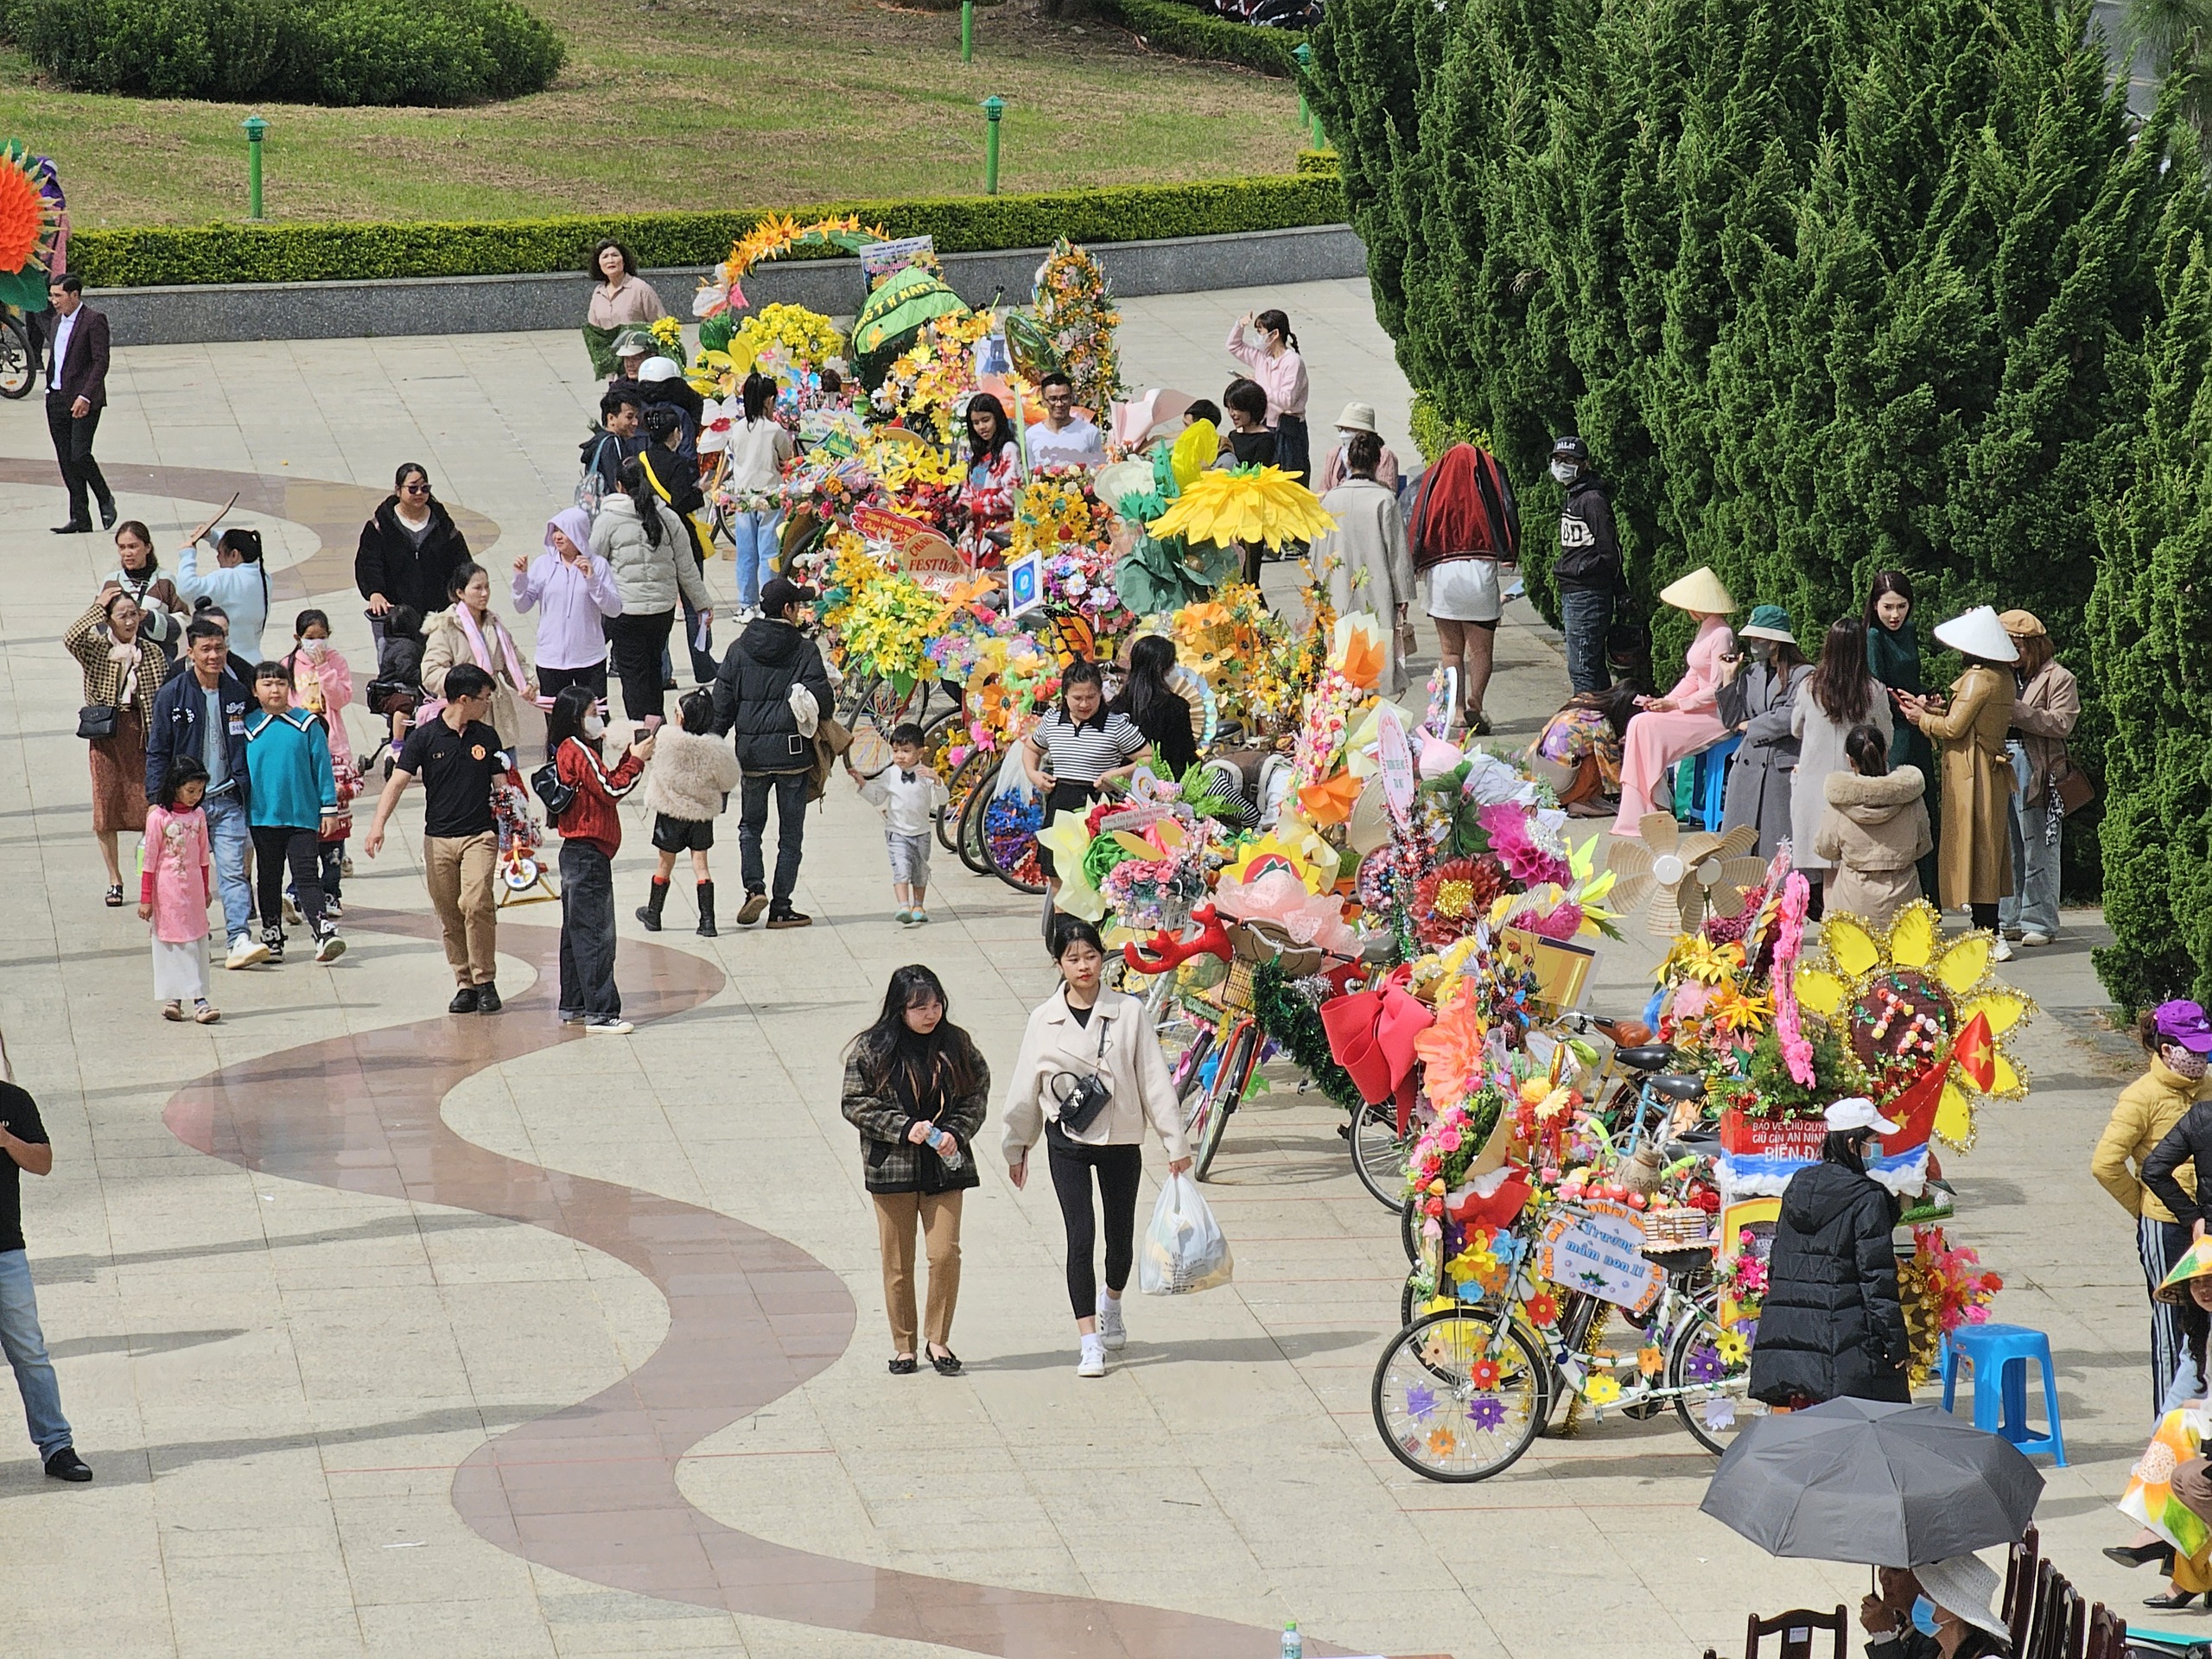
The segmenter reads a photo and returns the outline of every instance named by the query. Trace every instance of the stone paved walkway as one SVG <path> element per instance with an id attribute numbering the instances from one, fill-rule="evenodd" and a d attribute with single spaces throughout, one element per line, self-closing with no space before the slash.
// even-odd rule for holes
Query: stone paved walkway
<path id="1" fill-rule="evenodd" d="M 1401 1262 L 1394 1220 L 1353 1183 L 1325 1102 L 1280 1090 L 1237 1116 L 1210 1195 L 1238 1253 L 1235 1287 L 1187 1301 L 1132 1300 L 1130 1349 L 1104 1382 L 1074 1378 L 1050 1191 L 1012 1192 L 994 1160 L 969 1209 L 957 1380 L 888 1378 L 874 1245 L 851 1133 L 837 1114 L 838 1049 L 870 1014 L 891 967 L 925 958 L 955 987 L 955 1013 L 1001 1066 L 1050 982 L 1029 902 L 942 861 L 927 933 L 892 925 L 875 819 L 841 791 L 810 824 L 802 932 L 699 939 L 676 925 L 648 952 L 626 913 L 644 895 L 646 825 L 632 815 L 620 861 L 625 983 L 658 1015 L 626 1042 L 554 1042 L 533 983 L 555 912 L 517 912 L 502 936 L 502 984 L 515 1001 L 496 1039 L 452 1031 L 408 830 L 346 889 L 353 949 L 340 964 L 222 976 L 213 1030 L 164 1025 L 149 999 L 143 926 L 100 906 L 73 671 L 55 642 L 112 561 L 105 539 L 48 536 L 61 512 L 36 403 L 0 405 L 1 891 L 8 896 L 0 1030 L 57 1143 L 56 1173 L 24 1183 L 32 1258 L 68 1410 L 99 1481 L 81 1490 L 47 1483 L 20 1444 L 0 1465 L 9 1654 L 217 1656 L 604 1655 L 896 1656 L 943 1650 L 915 1632 L 993 1652 L 1268 1653 L 1283 1619 L 1347 1651 L 1553 1659 L 1736 1651 L 1745 1611 L 1858 1599 L 1863 1573 L 1812 1562 L 1770 1562 L 1694 1510 L 1712 1462 L 1675 1427 L 1608 1421 L 1473 1488 L 1426 1484 L 1389 1459 L 1368 1417 L 1369 1374 L 1394 1319 Z M 428 461 L 441 495 L 480 516 L 499 569 L 568 496 L 589 385 L 571 334 L 118 350 L 101 452 L 165 546 L 241 479 L 271 546 L 282 618 L 308 598 L 327 605 L 360 678 L 368 641 L 349 582 L 351 529 L 403 459 Z M 1960 1176 L 1962 1236 L 2009 1277 L 1999 1315 L 2052 1333 L 2074 1466 L 2051 1472 L 2040 1516 L 2051 1552 L 2088 1592 L 2126 1604 L 2153 1587 L 2095 1554 L 2147 1418 L 2144 1314 L 2129 1226 L 2085 1173 L 2086 1153 L 2132 1061 L 2099 1022 L 2086 912 L 2059 943 L 2013 965 L 2043 1012 L 2021 1046 L 2037 1078 L 2028 1103 L 1993 1109 Z M 757 1573 L 745 1595 L 691 1589 L 556 1522 L 570 1502 L 478 1478 L 593 1399 L 631 1402 L 652 1443 L 591 1451 L 577 1484 L 603 1494 L 639 1471 L 671 1468 L 695 1539 L 741 1535 L 845 1567 Z M 1130 378 L 1217 396 L 1227 321 L 1258 302 L 1284 303 L 1306 343 L 1318 424 L 1360 396 L 1404 454 L 1406 393 L 1360 283 L 1125 303 Z M 718 1401 L 770 1338 L 732 1338 L 734 1303 L 602 1226 L 612 1204 L 628 1215 L 696 1215 L 801 1276 L 794 1303 L 751 1291 L 790 1366 L 766 1404 L 706 1426 L 652 1382 L 697 1332 L 737 1345 L 690 1373 Z M 1501 635 L 1500 734 L 1526 737 L 1562 694 L 1558 651 L 1524 612 Z M 1655 952 L 1641 936 L 1603 952 L 1591 1005 L 1617 1011 L 1640 1001 Z M 1054 1628 L 1007 1611 L 1046 1600 L 1122 1605 Z M 916 1580 L 966 1586 L 964 1623 L 926 1626 L 938 1595 Z M 385 1098 L 409 1087 L 442 1096 L 442 1126 Z M 1193 1646 L 1209 1620 L 1249 1627 Z"/>

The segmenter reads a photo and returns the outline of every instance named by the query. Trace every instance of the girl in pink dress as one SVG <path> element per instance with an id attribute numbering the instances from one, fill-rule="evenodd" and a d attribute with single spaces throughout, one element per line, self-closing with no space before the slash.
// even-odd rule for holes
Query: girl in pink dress
<path id="1" fill-rule="evenodd" d="M 1700 630 L 1686 654 L 1686 673 L 1663 697 L 1638 699 L 1641 711 L 1630 720 L 1625 734 L 1621 777 L 1621 804 L 1611 833 L 1636 836 L 1642 817 L 1656 810 L 1652 794 L 1669 766 L 1719 741 L 1728 731 L 1717 711 L 1717 691 L 1732 667 L 1737 651 L 1735 636 L 1726 620 L 1737 606 L 1710 567 L 1702 567 L 1662 590 L 1660 599 L 1697 617 Z"/>
<path id="2" fill-rule="evenodd" d="M 208 1001 L 207 913 L 213 890 L 208 831 L 200 805 L 208 774 L 195 759 L 180 756 L 171 766 L 156 803 L 149 809 L 141 854 L 141 889 L 137 914 L 151 924 L 154 990 L 165 1019 L 212 1024 L 220 1016 Z"/>

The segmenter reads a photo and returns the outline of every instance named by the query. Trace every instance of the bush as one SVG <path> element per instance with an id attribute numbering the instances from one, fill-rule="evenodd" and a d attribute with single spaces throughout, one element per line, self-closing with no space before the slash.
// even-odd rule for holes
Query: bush
<path id="1" fill-rule="evenodd" d="M 1307 40 L 1306 32 L 1261 27 L 1238 22 L 1175 0 L 1096 0 L 1098 16 L 1132 31 L 1154 48 L 1177 56 L 1239 65 L 1279 77 L 1292 77 L 1296 72 L 1295 49 Z"/>
<path id="2" fill-rule="evenodd" d="M 520 274 L 582 270 L 590 250 L 603 237 L 620 239 L 650 268 L 709 264 L 727 258 L 732 244 L 765 215 L 757 212 L 676 213 L 462 224 L 409 223 L 209 226 L 75 232 L 70 242 L 72 269 L 97 288 Z M 1048 194 L 843 203 L 783 209 L 801 221 L 849 213 L 897 236 L 931 234 L 941 252 L 1049 246 L 1058 236 L 1088 244 L 1265 231 L 1342 222 L 1344 200 L 1335 177 L 1301 175 L 1109 188 Z"/>
<path id="3" fill-rule="evenodd" d="M 41 67 L 73 88 L 91 92 L 238 101 L 256 98 L 324 105 L 448 105 L 542 90 L 558 71 L 563 49 L 551 29 L 512 0 L 327 0 L 308 6 L 288 0 L 16 0 L 3 27 Z"/>

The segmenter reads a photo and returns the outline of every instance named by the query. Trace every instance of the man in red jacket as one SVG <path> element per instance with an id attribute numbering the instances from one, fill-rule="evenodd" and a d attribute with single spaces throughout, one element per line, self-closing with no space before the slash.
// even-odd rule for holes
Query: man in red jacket
<path id="1" fill-rule="evenodd" d="M 113 528 L 118 517 L 113 497 L 92 450 L 105 397 L 105 380 L 110 361 L 110 330 L 105 315 L 82 303 L 80 278 L 72 273 L 55 278 L 50 289 L 54 317 L 46 408 L 48 423 L 69 501 L 69 522 L 52 528 L 55 534 L 89 533 L 92 529 L 88 497 L 98 499 L 103 528 Z"/>

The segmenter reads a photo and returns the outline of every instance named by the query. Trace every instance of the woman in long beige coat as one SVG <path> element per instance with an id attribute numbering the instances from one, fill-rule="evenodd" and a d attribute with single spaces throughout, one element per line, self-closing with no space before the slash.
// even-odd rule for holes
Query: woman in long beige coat
<path id="1" fill-rule="evenodd" d="M 1383 630 L 1385 662 L 1379 690 L 1388 697 L 1404 691 L 1409 680 L 1405 661 L 1409 609 L 1414 595 L 1415 578 L 1406 529 L 1395 492 L 1376 476 L 1382 446 L 1372 432 L 1356 433 L 1347 447 L 1350 474 L 1325 494 L 1321 505 L 1336 523 L 1313 541 L 1308 558 L 1315 578 L 1325 587 L 1332 607 L 1340 615 L 1360 611 L 1373 612 Z"/>
<path id="2" fill-rule="evenodd" d="M 1953 684 L 1948 707 L 1937 699 L 1897 694 L 1901 709 L 1937 747 L 1942 778 L 1942 829 L 1938 864 L 1940 902 L 1944 910 L 1970 909 L 1974 927 L 1997 929 L 1999 901 L 2013 886 L 2006 812 L 2015 781 L 2007 747 L 2015 691 L 2011 668 L 2018 653 L 1992 607 L 1979 607 L 1936 627 L 1935 638 L 1967 659 L 1965 671 Z M 2008 961 L 2012 951 L 1999 937 L 1997 957 Z"/>

